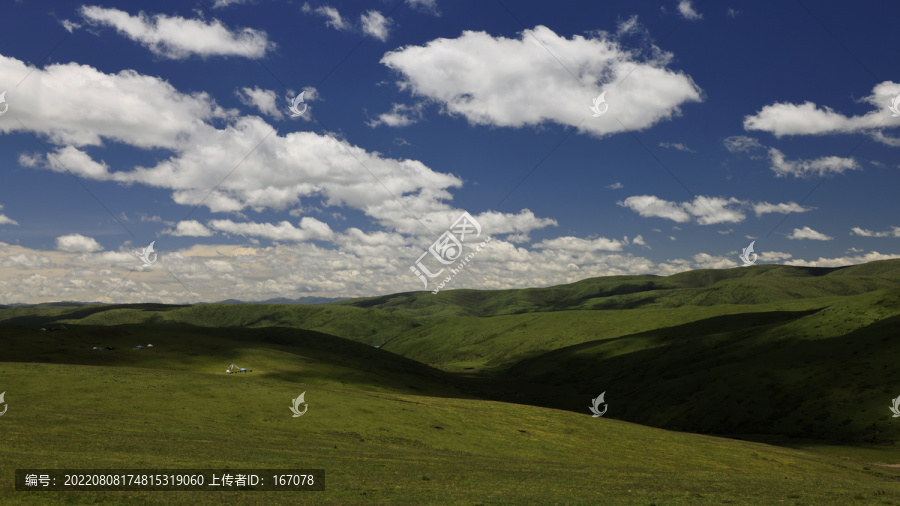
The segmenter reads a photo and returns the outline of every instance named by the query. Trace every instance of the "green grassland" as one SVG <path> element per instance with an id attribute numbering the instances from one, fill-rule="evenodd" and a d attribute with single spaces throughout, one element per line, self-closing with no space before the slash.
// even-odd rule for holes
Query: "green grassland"
<path id="1" fill-rule="evenodd" d="M 772 266 L 686 272 L 671 277 L 627 276 L 590 279 L 554 288 L 495 291 L 451 290 L 349 300 L 323 306 L 237 305 L 170 306 L 157 304 L 105 306 L 50 305 L 0 308 L 0 385 L 10 409 L 0 420 L 0 504 L 112 503 L 129 504 L 202 504 L 239 502 L 281 504 L 900 504 L 900 431 L 887 406 L 899 393 L 900 260 L 833 269 Z M 19 468 L 324 468 L 326 492 L 197 493 L 187 492 L 26 493 L 13 491 L 12 471 Z M 609 411 L 602 419 L 589 416 L 589 401 L 605 390 Z M 309 412 L 300 418 L 291 418 L 290 401 L 305 390 Z M 250 374 L 223 374 L 232 361 L 253 369 Z M 61 326 L 67 330 L 39 333 L 40 327 Z M 92 346 L 117 346 L 117 350 L 92 351 Z M 134 345 L 149 343 L 155 348 L 135 351 Z"/>
<path id="2" fill-rule="evenodd" d="M 890 469 L 806 451 L 661 430 L 615 420 L 546 408 L 474 399 L 440 382 L 442 372 L 419 369 L 400 357 L 366 347 L 363 351 L 385 356 L 377 368 L 364 355 L 353 357 L 354 343 L 323 335 L 306 335 L 297 346 L 278 344 L 286 335 L 265 329 L 220 335 L 211 329 L 166 329 L 124 325 L 98 337 L 100 329 L 87 327 L 49 334 L 12 336 L 27 348 L 3 347 L 3 356 L 14 360 L 0 364 L 10 407 L 3 419 L 4 458 L 0 471 L 7 478 L 19 467 L 100 468 L 325 468 L 326 492 L 208 493 L 183 492 L 27 493 L 13 491 L 10 478 L 0 480 L 0 504 L 24 504 L 116 502 L 134 504 L 244 502 L 352 504 L 357 503 L 406 504 L 439 503 L 468 504 L 630 504 L 763 503 L 779 499 L 802 504 L 840 504 L 900 501 L 899 475 Z M 117 345 L 154 340 L 152 350 L 91 351 L 87 345 L 98 339 Z M 254 364 L 254 373 L 230 376 L 221 372 L 225 358 Z M 289 416 L 290 400 L 304 390 L 310 410 L 300 419 Z M 33 363 L 15 360 L 30 353 L 41 359 Z"/>

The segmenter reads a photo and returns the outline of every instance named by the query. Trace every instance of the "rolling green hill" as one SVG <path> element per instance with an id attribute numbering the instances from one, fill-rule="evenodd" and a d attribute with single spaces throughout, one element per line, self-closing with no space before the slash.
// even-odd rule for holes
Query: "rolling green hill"
<path id="1" fill-rule="evenodd" d="M 620 410 L 607 415 L 658 427 L 723 434 L 773 434 L 834 440 L 893 442 L 900 439 L 900 429 L 888 409 L 891 399 L 900 394 L 895 359 L 900 351 L 900 338 L 895 334 L 900 320 L 900 291 L 894 290 L 858 296 L 821 310 L 726 315 L 612 339 L 599 340 L 560 349 L 520 362 L 500 375 L 496 380 L 506 384 L 528 384 L 535 404 L 574 410 L 583 409 L 584 399 L 602 391 L 619 399 Z"/>
<path id="2" fill-rule="evenodd" d="M 182 324 L 203 327 L 230 328 L 253 328 L 276 327 L 318 331 L 349 338 L 372 345 L 380 344 L 395 335 L 420 326 L 416 321 L 386 311 L 324 305 L 309 306 L 273 304 L 253 305 L 209 304 L 194 306 L 182 306 L 155 304 L 134 305 L 99 305 L 75 308 L 61 308 L 47 309 L 32 307 L 9 309 L 0 311 L 0 325 L 28 325 L 36 327 L 57 323 L 91 325 L 152 324 Z"/>
<path id="3" fill-rule="evenodd" d="M 563 310 L 661 308 L 731 304 L 758 304 L 860 294 L 877 290 L 900 287 L 900 260 L 885 260 L 851 267 L 825 268 L 762 265 L 745 268 L 694 270 L 666 277 L 649 275 L 635 276 L 615 276 L 586 279 L 575 283 L 545 288 L 488 291 L 470 290 L 446 290 L 438 293 L 416 292 L 342 301 L 335 304 L 387 310 L 422 320 L 451 316 L 490 316 Z"/>
<path id="4" fill-rule="evenodd" d="M 335 470 L 324 503 L 635 503 L 799 503 L 803 504 L 900 503 L 899 474 L 877 463 L 900 466 L 900 425 L 888 408 L 900 382 L 894 358 L 900 354 L 900 260 L 833 269 L 774 266 L 687 272 L 672 276 L 617 276 L 540 289 L 490 291 L 456 290 L 399 294 L 314 306 L 268 304 L 27 306 L 0 308 L 0 386 L 12 411 L 0 419 L 10 464 L 0 462 L 0 473 L 19 467 L 81 462 L 70 467 L 127 467 L 129 457 L 146 467 L 322 467 Z M 165 497 L 148 493 L 50 495 L 59 503 L 69 498 L 158 503 Z M 45 504 L 38 498 L 15 492 L 0 479 L 0 503 Z M 289 400 L 305 390 L 313 417 L 290 418 Z M 603 418 L 590 418 L 587 406 L 602 391 L 610 409 Z M 233 361 L 255 372 L 228 376 L 222 370 Z M 180 502 L 220 500 L 190 494 L 169 496 Z M 777 442 L 779 447 L 697 434 Z M 176 464 L 149 447 L 157 440 Z M 242 500 L 240 495 L 216 494 L 224 502 Z M 66 331 L 38 332 L 63 323 Z M 92 351 L 93 346 L 117 346 L 117 350 Z M 149 343 L 153 350 L 133 350 L 134 345 Z"/>

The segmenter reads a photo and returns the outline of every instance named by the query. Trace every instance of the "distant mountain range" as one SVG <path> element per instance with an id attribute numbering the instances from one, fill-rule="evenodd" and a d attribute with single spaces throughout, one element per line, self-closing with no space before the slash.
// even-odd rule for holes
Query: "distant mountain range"
<path id="1" fill-rule="evenodd" d="M 221 304 L 282 304 L 305 305 L 318 305 L 331 303 L 349 299 L 345 297 L 334 298 L 322 297 L 303 297 L 295 299 L 290 299 L 282 297 L 274 298 L 263 301 L 242 301 L 234 299 L 227 299 L 216 303 Z M 206 303 L 200 303 L 199 305 L 208 304 Z"/>
<path id="2" fill-rule="evenodd" d="M 210 303 L 202 302 L 194 305 L 219 304 L 280 304 L 303 305 L 319 305 L 331 303 L 350 299 L 346 297 L 331 298 L 325 297 L 303 297 L 295 299 L 291 299 L 281 297 L 260 301 L 242 301 L 234 299 L 229 299 L 217 302 Z M 0 305 L 0 309 L 4 309 L 16 307 L 66 307 L 81 306 L 104 305 L 112 305 L 106 303 L 96 302 L 62 301 L 63 302 L 50 302 L 35 304 L 15 303 L 4 305 Z M 178 305 L 193 305 L 191 304 L 175 304 Z"/>
<path id="3" fill-rule="evenodd" d="M 97 302 L 90 302 L 68 301 L 61 301 L 59 302 L 48 302 L 35 304 L 19 303 L 12 303 L 5 305 L 0 305 L 0 309 L 4 309 L 18 307 L 43 307 L 47 308 L 56 307 L 68 307 L 79 306 L 98 305 L 102 305 L 105 303 Z"/>

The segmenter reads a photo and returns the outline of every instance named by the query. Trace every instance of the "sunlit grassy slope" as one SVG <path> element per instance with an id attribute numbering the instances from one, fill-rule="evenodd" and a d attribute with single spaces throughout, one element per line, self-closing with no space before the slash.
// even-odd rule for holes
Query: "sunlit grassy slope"
<path id="1" fill-rule="evenodd" d="M 29 327 L 2 328 L 0 376 L 10 410 L 0 420 L 3 458 L 0 462 L 0 504 L 110 503 L 127 504 L 218 504 L 222 503 L 319 504 L 719 504 L 723 502 L 742 504 L 847 504 L 900 503 L 900 488 L 895 470 L 824 454 L 668 431 L 561 410 L 475 399 L 447 384 L 442 373 L 382 351 L 322 334 L 279 329 L 221 329 L 159 326 L 69 327 L 65 332 L 35 333 Z M 12 491 L 13 469 L 26 467 L 79 468 L 324 468 L 326 491 L 301 493 L 76 492 L 32 494 Z M 303 417 L 291 417 L 290 400 L 305 391 L 309 409 Z M 254 373 L 227 376 L 221 370 L 233 361 L 253 367 Z M 92 352 L 90 345 L 96 343 L 120 346 L 116 351 Z M 134 350 L 132 344 L 150 342 L 154 349 Z"/>
<path id="2" fill-rule="evenodd" d="M 648 275 L 640 276 L 616 276 L 586 279 L 576 283 L 546 288 L 490 291 L 466 290 L 445 290 L 436 294 L 417 292 L 341 301 L 335 304 L 384 309 L 420 319 L 428 319 L 449 316 L 491 316 L 529 312 L 592 309 L 665 308 L 730 304 L 757 304 L 866 293 L 876 290 L 900 287 L 900 260 L 887 260 L 854 266 L 837 268 L 818 268 L 766 265 L 743 268 L 689 271 L 666 277 Z"/>

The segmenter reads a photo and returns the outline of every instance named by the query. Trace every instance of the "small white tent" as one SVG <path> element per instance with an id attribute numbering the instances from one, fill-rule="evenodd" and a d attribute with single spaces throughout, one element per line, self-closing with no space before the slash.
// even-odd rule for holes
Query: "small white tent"
<path id="1" fill-rule="evenodd" d="M 233 362 L 228 368 L 225 372 L 228 373 L 248 372 L 249 371 L 245 368 L 236 366 Z"/>

